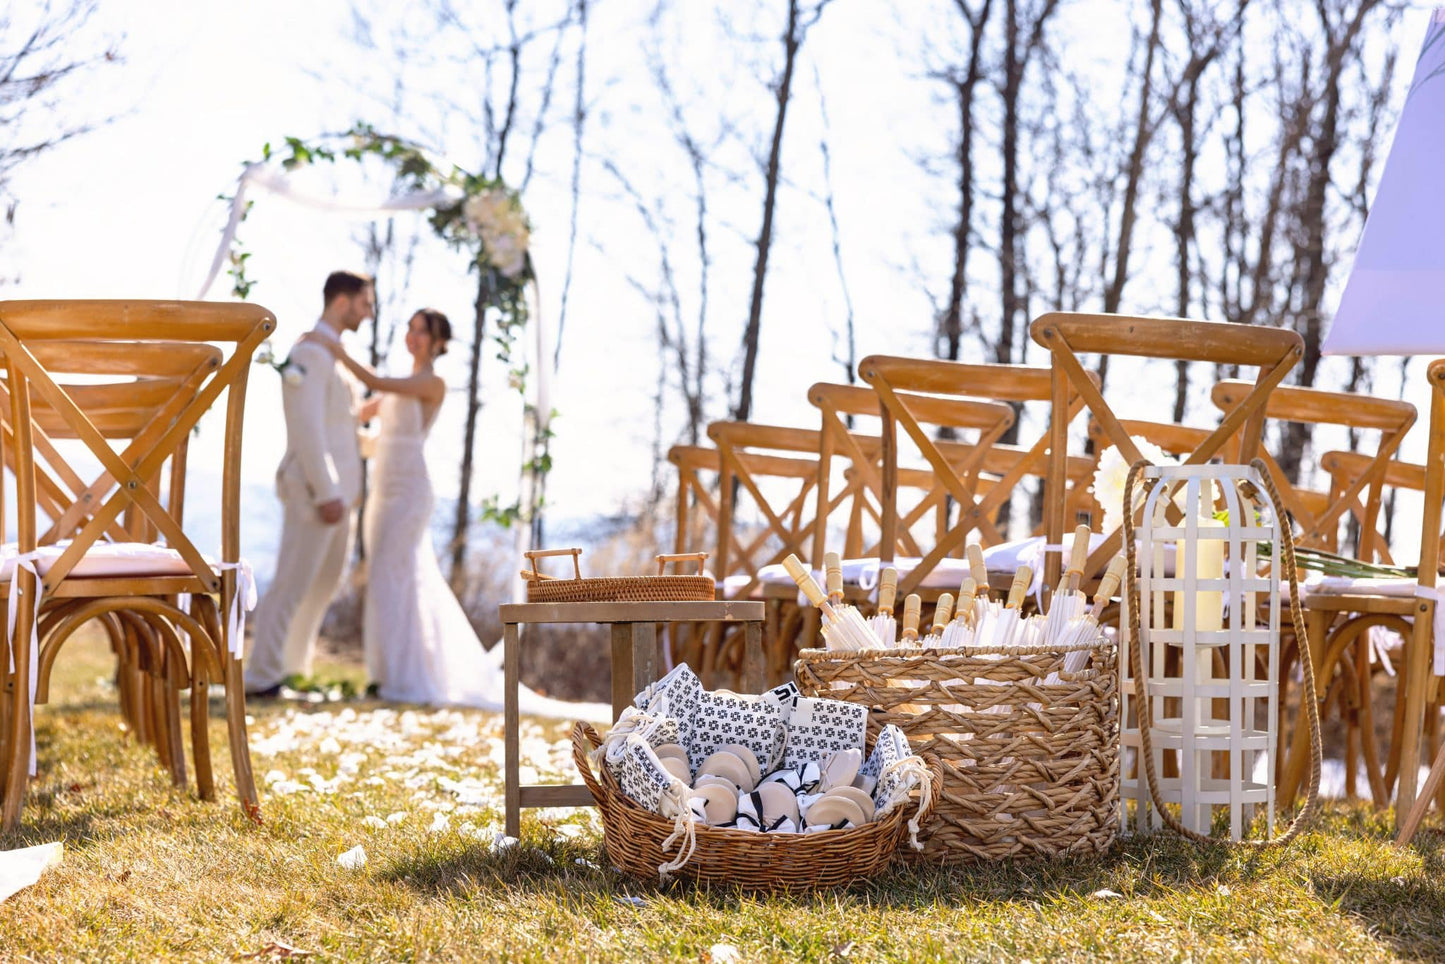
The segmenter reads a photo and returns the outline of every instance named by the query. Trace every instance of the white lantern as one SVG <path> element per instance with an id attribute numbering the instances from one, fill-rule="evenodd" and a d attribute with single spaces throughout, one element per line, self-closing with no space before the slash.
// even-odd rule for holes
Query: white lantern
<path id="1" fill-rule="evenodd" d="M 1278 523 L 1267 507 L 1264 484 L 1255 466 L 1227 465 L 1145 466 L 1140 489 L 1153 483 L 1144 501 L 1142 522 L 1136 532 L 1140 610 L 1138 643 L 1152 714 L 1151 739 L 1159 802 L 1179 805 L 1181 825 L 1197 834 L 1210 834 L 1218 808 L 1228 808 L 1230 838 L 1238 842 L 1262 805 L 1266 811 L 1269 837 L 1273 837 L 1280 613 Z M 1121 659 L 1123 800 L 1135 800 L 1136 830 L 1147 833 L 1163 824 L 1145 779 L 1140 713 L 1129 659 Z M 1130 646 L 1127 609 L 1123 621 L 1125 645 Z M 1127 806 L 1120 806 L 1123 829 L 1127 832 Z M 1261 571 L 1262 544 L 1269 554 Z"/>

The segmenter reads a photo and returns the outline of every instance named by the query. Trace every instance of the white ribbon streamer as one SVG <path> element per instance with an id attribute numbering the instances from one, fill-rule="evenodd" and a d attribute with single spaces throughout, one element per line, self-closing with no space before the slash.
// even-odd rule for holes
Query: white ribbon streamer
<path id="1" fill-rule="evenodd" d="M 198 300 L 204 299 L 226 262 L 246 209 L 247 188 L 256 187 L 298 204 L 325 212 L 352 215 L 381 215 L 403 211 L 414 211 L 452 204 L 462 200 L 463 194 L 459 188 L 448 186 L 432 191 L 392 195 L 380 200 L 357 198 L 345 198 L 298 189 L 285 172 L 266 162 L 255 162 L 245 165 L 232 200 L 229 218 L 207 275 L 196 296 Z"/>
<path id="2" fill-rule="evenodd" d="M 15 568 L 11 575 L 9 594 L 7 634 L 10 673 L 15 672 L 14 649 L 20 590 L 19 585 L 19 570 L 24 569 L 36 576 L 36 590 L 34 594 L 32 621 L 28 643 L 30 652 L 28 690 L 29 720 L 29 756 L 28 775 L 34 777 L 37 772 L 37 767 L 34 722 L 34 711 L 38 682 L 39 647 L 38 642 L 38 622 L 40 611 L 39 575 L 34 562 L 39 556 L 38 550 L 14 556 Z"/>
<path id="3" fill-rule="evenodd" d="M 234 563 L 215 563 L 214 568 L 218 571 L 237 571 L 236 588 L 227 613 L 228 649 L 231 656 L 241 659 L 244 655 L 244 646 L 245 614 L 255 608 L 258 602 L 257 588 L 252 568 L 247 560 L 241 559 Z"/>

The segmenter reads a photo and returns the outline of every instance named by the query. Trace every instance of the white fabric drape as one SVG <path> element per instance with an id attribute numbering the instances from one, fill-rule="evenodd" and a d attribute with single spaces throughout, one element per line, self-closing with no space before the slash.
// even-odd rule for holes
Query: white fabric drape
<path id="1" fill-rule="evenodd" d="M 1445 231 L 1445 194 L 1442 190 L 1442 160 L 1445 156 L 1445 8 L 1437 8 L 1432 14 L 1413 80 L 1340 304 L 1322 350 L 1325 355 L 1445 355 Z"/>

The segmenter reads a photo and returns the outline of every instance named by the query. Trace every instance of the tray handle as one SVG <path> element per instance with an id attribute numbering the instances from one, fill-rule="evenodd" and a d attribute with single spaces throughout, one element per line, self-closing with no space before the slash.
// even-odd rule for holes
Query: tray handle
<path id="1" fill-rule="evenodd" d="M 529 550 L 522 553 L 531 565 L 530 570 L 523 570 L 523 578 L 533 581 L 540 581 L 549 578 L 539 573 L 537 566 L 537 559 L 541 558 L 571 555 L 574 567 L 574 579 L 581 580 L 579 559 L 582 550 L 578 548 L 563 548 L 561 549 L 539 550 Z"/>
<path id="2" fill-rule="evenodd" d="M 687 561 L 692 561 L 697 563 L 699 575 L 701 573 L 709 554 L 705 552 L 695 552 L 691 553 L 669 554 L 660 554 L 655 557 L 658 564 L 658 576 L 664 575 L 668 562 L 681 563 Z"/>

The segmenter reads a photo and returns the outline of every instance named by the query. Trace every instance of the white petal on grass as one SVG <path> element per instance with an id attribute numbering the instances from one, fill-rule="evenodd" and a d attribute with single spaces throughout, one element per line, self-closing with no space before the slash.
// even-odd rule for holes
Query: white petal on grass
<path id="1" fill-rule="evenodd" d="M 337 863 L 346 870 L 356 870 L 366 866 L 367 856 L 363 846 L 359 845 L 337 857 Z"/>

